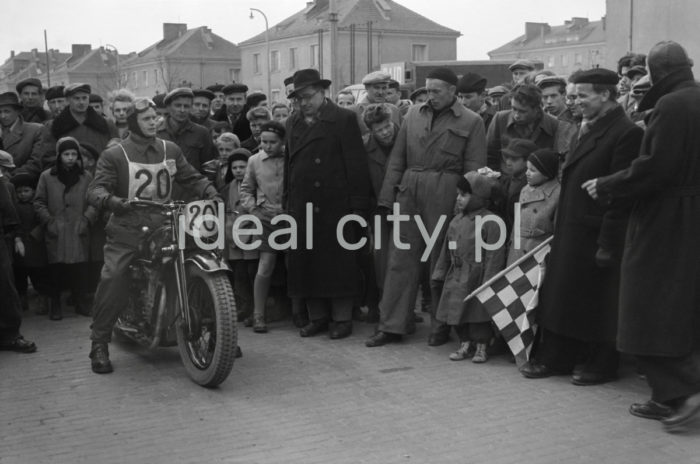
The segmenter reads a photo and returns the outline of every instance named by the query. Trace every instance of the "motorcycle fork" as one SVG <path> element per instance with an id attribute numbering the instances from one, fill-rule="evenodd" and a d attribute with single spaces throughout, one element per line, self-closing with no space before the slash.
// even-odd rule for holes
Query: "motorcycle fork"
<path id="1" fill-rule="evenodd" d="M 192 338 L 194 335 L 194 330 L 192 318 L 190 312 L 187 291 L 187 283 L 186 279 L 184 250 L 178 250 L 178 258 L 175 264 L 175 272 L 178 294 L 183 322 L 187 330 L 188 338 Z"/>

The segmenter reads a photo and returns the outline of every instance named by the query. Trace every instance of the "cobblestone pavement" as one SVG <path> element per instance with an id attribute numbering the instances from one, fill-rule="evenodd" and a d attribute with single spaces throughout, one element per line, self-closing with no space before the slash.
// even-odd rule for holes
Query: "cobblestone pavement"
<path id="1" fill-rule="evenodd" d="M 630 403 L 646 399 L 649 391 L 627 362 L 620 381 L 601 386 L 576 388 L 564 377 L 536 380 L 525 380 L 504 356 L 492 358 L 486 365 L 448 361 L 447 356 L 457 342 L 433 349 L 426 345 L 428 324 L 419 324 L 418 333 L 399 344 L 369 349 L 362 344 L 373 328 L 356 322 L 353 337 L 335 342 L 324 336 L 302 340 L 289 322 L 274 323 L 266 336 L 241 327 L 240 334 L 244 357 L 236 362 L 231 377 L 217 389 L 205 389 L 188 380 L 175 347 L 149 352 L 127 341 L 117 341 L 110 346 L 115 373 L 99 376 L 89 369 L 89 319 L 69 313 L 60 323 L 27 312 L 22 331 L 26 337 L 37 342 L 40 351 L 29 355 L 0 352 L 0 464 L 79 463 L 371 463 L 460 463 L 700 463 L 700 424 L 684 434 L 666 434 L 658 422 L 636 418 L 626 412 Z"/>

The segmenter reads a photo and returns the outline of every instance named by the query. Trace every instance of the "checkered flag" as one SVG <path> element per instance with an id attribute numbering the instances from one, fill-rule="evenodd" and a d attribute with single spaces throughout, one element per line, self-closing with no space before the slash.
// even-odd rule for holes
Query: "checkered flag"
<path id="1" fill-rule="evenodd" d="M 551 237 L 537 247 L 488 281 L 465 298 L 465 302 L 474 297 L 480 301 L 505 339 L 519 366 L 528 360 L 537 328 L 535 324 L 533 311 L 538 303 L 538 291 L 543 280 L 545 269 L 544 259 L 550 250 Z"/>

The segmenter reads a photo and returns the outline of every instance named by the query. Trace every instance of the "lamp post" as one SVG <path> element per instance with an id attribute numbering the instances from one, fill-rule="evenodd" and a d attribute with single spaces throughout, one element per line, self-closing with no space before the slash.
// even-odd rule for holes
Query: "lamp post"
<path id="1" fill-rule="evenodd" d="M 117 79 L 116 80 L 118 89 L 122 87 L 121 75 L 120 70 L 119 53 L 117 48 L 113 45 L 109 44 L 105 44 L 105 50 L 109 51 L 109 52 L 114 54 L 115 58 L 115 67 Z"/>
<path id="2" fill-rule="evenodd" d="M 269 28 L 267 16 L 264 13 L 264 12 L 256 8 L 250 8 L 250 19 L 254 19 L 253 11 L 260 13 L 263 17 L 265 21 L 265 31 L 266 53 L 267 58 L 266 62 L 267 80 L 267 92 L 266 94 L 268 99 L 272 99 L 271 92 L 271 66 L 269 32 Z"/>

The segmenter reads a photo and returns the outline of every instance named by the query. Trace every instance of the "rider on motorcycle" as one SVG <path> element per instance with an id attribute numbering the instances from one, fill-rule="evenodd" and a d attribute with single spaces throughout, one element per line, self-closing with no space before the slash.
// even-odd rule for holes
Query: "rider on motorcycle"
<path id="1" fill-rule="evenodd" d="M 128 267 L 138 249 L 142 227 L 146 226 L 153 230 L 163 222 L 163 217 L 150 211 L 135 210 L 129 201 L 136 198 L 165 203 L 170 201 L 174 181 L 197 196 L 210 199 L 219 197 L 213 184 L 188 163 L 179 147 L 174 143 L 156 137 L 157 127 L 157 115 L 154 102 L 146 98 L 137 98 L 129 108 L 127 121 L 129 134 L 126 139 L 106 149 L 98 160 L 95 176 L 88 190 L 88 202 L 94 206 L 107 209 L 113 213 L 106 227 L 107 240 L 104 249 L 104 264 L 93 307 L 92 344 L 90 355 L 92 371 L 96 373 L 109 373 L 113 370 L 109 357 L 108 348 L 113 328 L 122 309 L 125 305 L 129 287 Z"/>

